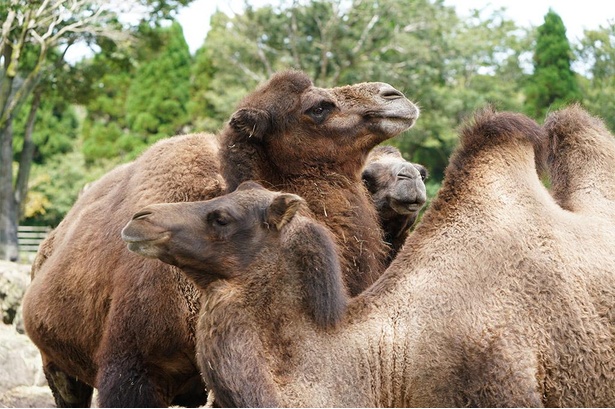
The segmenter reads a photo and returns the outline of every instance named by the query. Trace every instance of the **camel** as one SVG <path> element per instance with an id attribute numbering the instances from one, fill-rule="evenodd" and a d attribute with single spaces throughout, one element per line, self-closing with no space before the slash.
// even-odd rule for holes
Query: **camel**
<path id="1" fill-rule="evenodd" d="M 361 173 L 370 150 L 385 140 L 392 138 L 413 125 L 419 114 L 418 108 L 390 85 L 382 83 L 367 83 L 324 90 L 312 86 L 309 78 L 302 73 L 293 72 L 271 79 L 266 87 L 247 96 L 240 104 L 229 125 L 236 131 L 223 133 L 220 144 L 221 172 L 227 184 L 227 192 L 232 192 L 242 181 L 253 180 L 263 183 L 267 188 L 297 194 L 304 198 L 315 218 L 326 224 L 335 236 L 345 282 L 351 295 L 355 296 L 374 282 L 386 268 L 387 247 L 382 239 L 382 229 L 370 197 L 361 181 Z M 283 132 L 290 128 L 294 132 Z"/>
<path id="2" fill-rule="evenodd" d="M 360 179 L 360 171 L 371 148 L 411 127 L 418 116 L 418 109 L 396 89 L 385 83 L 364 83 L 327 89 L 315 87 L 303 72 L 289 71 L 276 74 L 241 101 L 228 123 L 217 135 L 195 134 L 171 137 L 155 144 L 134 161 L 116 168 L 86 189 L 43 246 L 33 265 L 33 278 L 22 303 L 26 332 L 41 351 L 46 376 L 58 406 L 90 406 L 93 387 L 98 388 L 98 404 L 102 407 L 121 407 L 198 406 L 206 402 L 206 393 L 195 357 L 195 329 L 199 308 L 200 291 L 179 269 L 156 260 L 147 260 L 128 251 L 120 237 L 121 229 L 132 214 L 148 204 L 160 202 L 189 202 L 210 199 L 221 195 L 245 178 L 257 179 L 269 186 L 295 184 L 294 188 L 337 235 L 338 250 L 347 268 L 342 273 L 349 291 L 360 292 L 378 277 L 384 253 L 376 214 Z"/>
<path id="3" fill-rule="evenodd" d="M 383 240 L 389 247 L 388 259 L 390 263 L 395 257 L 405 241 L 427 200 L 426 188 L 424 182 L 428 175 L 428 171 L 424 166 L 406 161 L 399 150 L 389 145 L 381 145 L 371 150 L 362 173 L 362 179 L 373 199 L 384 233 Z"/>
<path id="4" fill-rule="evenodd" d="M 241 253 L 245 262 L 230 277 L 210 277 L 202 288 L 204 301 L 197 330 L 197 345 L 201 370 L 222 406 L 367 407 L 515 406 L 610 407 L 615 405 L 615 257 L 612 244 L 615 236 L 615 142 L 602 123 L 576 105 L 550 114 L 543 128 L 521 114 L 482 109 L 460 131 L 460 144 L 447 167 L 442 188 L 392 264 L 373 286 L 347 302 L 343 316 L 328 326 L 320 325 L 303 299 L 307 281 L 338 274 L 337 260 L 316 260 L 318 274 L 303 275 L 302 256 L 298 265 L 283 259 L 284 249 L 301 245 L 303 215 L 286 206 L 285 225 L 279 230 L 261 221 L 273 201 L 262 201 L 235 214 L 236 205 L 227 209 L 251 229 L 235 233 L 239 236 L 269 237 L 236 249 L 234 236 L 212 247 L 208 235 L 196 235 L 182 227 L 191 221 L 197 233 L 208 218 L 184 220 L 183 204 L 174 205 L 172 222 L 158 226 L 157 208 L 149 208 L 142 221 L 138 215 L 124 227 L 124 238 L 132 250 L 156 258 L 182 247 L 182 257 L 195 260 L 189 276 L 202 280 L 213 267 L 199 268 L 199 262 L 213 250 L 224 253 L 223 261 Z M 538 178 L 537 163 L 551 174 L 551 193 Z M 218 207 L 207 201 L 190 205 L 215 214 Z M 318 251 L 294 248 L 297 254 Z M 323 249 L 331 247 L 321 236 Z"/>

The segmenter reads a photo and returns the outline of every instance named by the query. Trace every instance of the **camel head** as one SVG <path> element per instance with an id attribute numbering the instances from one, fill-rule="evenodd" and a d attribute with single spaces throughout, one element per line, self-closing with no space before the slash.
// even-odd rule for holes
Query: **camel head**
<path id="1" fill-rule="evenodd" d="M 395 214 L 404 215 L 417 214 L 427 201 L 426 190 L 424 182 L 428 175 L 427 169 L 419 164 L 414 164 L 404 160 L 399 151 L 395 147 L 383 145 L 376 148 L 369 154 L 366 165 L 362 173 L 362 178 L 373 199 L 380 216 L 385 219 Z"/>
<path id="2" fill-rule="evenodd" d="M 397 135 L 413 126 L 419 115 L 419 109 L 399 91 L 388 84 L 378 82 L 357 84 L 333 88 L 317 88 L 303 72 L 289 71 L 277 74 L 255 91 L 244 98 L 231 118 L 228 127 L 223 131 L 221 155 L 226 159 L 221 170 L 231 190 L 244 179 L 241 174 L 243 168 L 246 175 L 256 167 L 256 172 L 266 180 L 275 180 L 276 174 L 282 173 L 286 175 L 305 174 L 305 169 L 319 168 L 325 171 L 332 169 L 354 178 L 358 175 L 368 152 L 379 143 Z M 245 149 L 251 150 L 255 157 L 253 165 L 239 160 L 245 158 Z M 266 159 L 266 166 L 257 161 Z"/>
<path id="3" fill-rule="evenodd" d="M 147 258 L 156 258 L 182 269 L 199 285 L 208 283 L 213 277 L 226 278 L 232 277 L 244 268 L 266 243 L 280 231 L 295 215 L 304 202 L 298 195 L 271 192 L 255 182 L 244 182 L 235 192 L 206 201 L 156 204 L 148 206 L 136 213 L 122 230 L 122 239 L 127 243 L 128 249 Z"/>

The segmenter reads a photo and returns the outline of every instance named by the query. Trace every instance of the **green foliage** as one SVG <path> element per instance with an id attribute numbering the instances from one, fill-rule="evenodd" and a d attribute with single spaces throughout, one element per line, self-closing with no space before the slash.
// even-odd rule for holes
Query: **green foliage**
<path id="1" fill-rule="evenodd" d="M 206 90 L 210 89 L 216 72 L 213 63 L 214 57 L 210 49 L 203 47 L 197 50 L 191 69 L 190 88 L 190 98 L 187 107 L 189 117 L 192 123 L 192 128 L 201 131 L 206 130 L 215 132 L 224 119 L 216 113 L 214 105 L 206 95 Z"/>
<path id="2" fill-rule="evenodd" d="M 189 121 L 187 114 L 190 82 L 191 57 L 180 25 L 173 22 L 169 27 L 152 27 L 145 25 L 140 26 L 140 45 L 132 50 L 121 49 L 111 46 L 107 52 L 96 55 L 94 59 L 83 63 L 82 72 L 86 72 L 92 86 L 82 94 L 88 95 L 87 114 L 83 129 L 83 151 L 86 161 L 90 165 L 102 160 L 111 160 L 118 163 L 130 160 L 158 139 L 179 133 Z"/>
<path id="3" fill-rule="evenodd" d="M 117 60 L 113 55 L 101 54 L 95 56 L 93 60 L 82 63 L 83 67 L 81 71 L 87 73 L 91 87 L 83 92 L 88 95 L 86 108 L 87 112 L 82 131 L 83 145 L 82 147 L 86 162 L 90 164 L 102 159 L 125 158 L 133 149 L 124 150 L 116 143 L 124 134 L 127 128 L 125 117 L 125 103 L 127 90 L 132 80 L 132 64 L 128 61 L 128 57 Z"/>
<path id="4" fill-rule="evenodd" d="M 69 152 L 73 147 L 78 137 L 79 124 L 74 107 L 65 100 L 59 98 L 53 95 L 48 95 L 41 103 L 36 115 L 36 120 L 34 130 L 32 135 L 33 141 L 36 146 L 33 159 L 34 163 L 41 164 L 54 155 Z M 26 118 L 28 114 L 28 109 L 22 109 L 14 122 L 14 135 L 13 144 L 14 160 L 18 161 L 22 149 Z M 29 108 L 29 102 L 24 105 Z"/>
<path id="5" fill-rule="evenodd" d="M 152 50 L 153 54 L 138 67 L 128 89 L 126 97 L 126 121 L 131 133 L 148 145 L 161 138 L 170 136 L 180 132 L 187 121 L 187 106 L 189 95 L 191 56 L 180 25 L 175 22 L 170 27 L 161 29 L 157 38 L 161 42 Z"/>
<path id="6" fill-rule="evenodd" d="M 413 129 L 388 142 L 400 148 L 405 158 L 428 166 L 431 176 L 428 182 L 429 199 L 436 195 L 450 156 L 457 144 L 457 129 L 477 109 L 490 103 L 500 110 L 522 111 L 542 120 L 545 111 L 579 98 L 590 111 L 603 117 L 611 129 L 615 129 L 615 29 L 613 25 L 587 33 L 575 52 L 588 71 L 577 76 L 570 68 L 574 58 L 561 20 L 553 11 L 545 15 L 545 24 L 534 31 L 521 30 L 505 16 L 505 10 L 485 8 L 462 20 L 443 0 L 340 0 L 285 1 L 278 6 L 253 7 L 248 1 L 246 9 L 232 16 L 215 12 L 204 44 L 192 59 L 178 23 L 164 26 L 161 19 L 172 14 L 172 7 L 189 0 L 166 1 L 138 0 L 151 5 L 155 3 L 162 7 L 131 32 L 137 40 L 134 47 L 92 37 L 101 50 L 92 58 L 73 67 L 64 66 L 54 74 L 51 84 L 57 102 L 43 99 L 34 139 L 41 144 L 33 174 L 29 223 L 56 224 L 72 204 L 82 186 L 116 164 L 128 161 L 160 138 L 187 131 L 219 131 L 241 98 L 278 70 L 294 68 L 306 71 L 318 86 L 327 87 L 367 81 L 389 82 L 418 104 L 422 115 Z M 80 129 L 69 104 L 80 104 L 86 112 Z M 533 51 L 533 74 L 526 63 Z"/>
<path id="7" fill-rule="evenodd" d="M 581 60 L 588 63 L 590 77 L 582 80 L 580 84 L 584 98 L 583 103 L 592 113 L 603 118 L 611 131 L 615 131 L 615 22 L 593 31 L 586 31 L 585 36 L 578 48 L 578 53 Z"/>
<path id="8" fill-rule="evenodd" d="M 86 167 L 85 160 L 80 150 L 76 149 L 67 153 L 55 155 L 47 160 L 46 165 L 33 165 L 26 205 L 26 216 L 22 223 L 28 225 L 40 225 L 57 226 L 75 202 L 81 190 L 89 183 L 97 179 L 112 167 L 113 163 L 101 162 L 95 167 Z"/>
<path id="9" fill-rule="evenodd" d="M 575 75 L 571 68 L 571 62 L 573 57 L 571 48 L 566 36 L 566 29 L 560 17 L 554 11 L 550 10 L 545 16 L 543 25 L 538 28 L 534 57 L 534 72 L 530 78 L 526 90 L 526 113 L 536 119 L 543 119 L 548 110 L 553 110 L 571 102 L 580 100 L 581 96 Z"/>

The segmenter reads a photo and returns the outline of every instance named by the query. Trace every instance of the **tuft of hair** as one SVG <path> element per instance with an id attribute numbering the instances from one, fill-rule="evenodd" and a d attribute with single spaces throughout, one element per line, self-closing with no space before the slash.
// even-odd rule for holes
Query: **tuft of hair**
<path id="1" fill-rule="evenodd" d="M 510 144 L 529 144 L 534 148 L 535 152 L 540 151 L 547 138 L 543 129 L 533 120 L 523 114 L 510 112 L 497 112 L 493 106 L 489 105 L 477 111 L 473 117 L 462 126 L 460 133 L 460 145 L 450 161 L 458 168 L 462 168 L 464 163 L 483 151 L 492 147 Z"/>
<path id="2" fill-rule="evenodd" d="M 302 225 L 296 230 L 292 234 L 285 243 L 285 252 L 287 260 L 295 269 L 301 273 L 301 283 L 303 292 L 304 304 L 316 325 L 324 329 L 333 328 L 340 322 L 346 310 L 348 301 L 348 294 L 343 280 L 339 261 L 334 241 L 328 229 L 316 223 L 309 222 Z"/>
<path id="3" fill-rule="evenodd" d="M 598 118 L 591 115 L 578 103 L 574 103 L 569 106 L 548 114 L 544 124 L 545 130 L 550 134 L 561 136 L 575 134 L 586 131 L 587 128 L 592 128 L 599 132 L 607 132 L 607 129 L 602 121 Z"/>
<path id="4" fill-rule="evenodd" d="M 602 120 L 589 114 L 580 104 L 576 103 L 549 114 L 548 115 L 543 126 L 547 134 L 550 136 L 547 143 L 543 145 L 544 152 L 540 155 L 545 158 L 552 159 L 553 155 L 558 151 L 558 147 L 564 140 L 569 139 L 573 136 L 586 135 L 588 130 L 593 130 L 596 134 L 609 135 L 610 133 Z"/>
<path id="5" fill-rule="evenodd" d="M 368 163 L 370 160 L 375 160 L 381 157 L 386 156 L 392 156 L 402 158 L 401 152 L 393 146 L 389 145 L 379 145 L 374 148 L 370 151 L 369 156 Z"/>
<path id="6" fill-rule="evenodd" d="M 256 90 L 249 94 L 239 103 L 238 107 L 243 108 L 255 107 L 257 108 L 267 106 L 267 110 L 273 113 L 288 111 L 288 96 L 302 94 L 305 90 L 313 85 L 311 80 L 308 75 L 301 71 L 295 70 L 287 70 L 276 73 L 266 82 L 260 85 Z M 272 99 L 272 95 L 280 96 Z"/>

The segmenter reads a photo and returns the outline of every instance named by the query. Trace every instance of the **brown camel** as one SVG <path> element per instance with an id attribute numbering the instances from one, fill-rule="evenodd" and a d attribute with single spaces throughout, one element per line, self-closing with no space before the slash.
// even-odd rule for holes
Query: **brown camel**
<path id="1" fill-rule="evenodd" d="M 318 241 L 303 232 L 304 218 L 293 217 L 292 205 L 283 212 L 276 206 L 254 200 L 254 207 L 206 202 L 191 205 L 189 214 L 179 204 L 172 208 L 173 219 L 168 226 L 156 214 L 167 205 L 147 209 L 147 215 L 137 216 L 124 229 L 130 248 L 148 256 L 167 257 L 181 247 L 183 259 L 200 260 L 214 251 L 226 261 L 238 253 L 245 257 L 233 276 L 204 278 L 214 267 L 192 263 L 189 275 L 203 283 L 204 300 L 197 332 L 200 368 L 222 404 L 248 406 L 370 407 L 511 406 L 611 407 L 615 405 L 615 203 L 615 139 L 600 122 L 576 106 L 551 114 L 543 129 L 524 115 L 483 110 L 461 131 L 460 144 L 448 166 L 442 188 L 390 267 L 370 289 L 350 300 L 344 316 L 335 325 L 321 326 L 305 300 L 306 281 L 337 275 L 337 261 L 318 258 L 306 278 L 303 271 Z M 226 227 L 231 231 L 223 245 L 197 233 L 208 228 L 206 220 L 224 209 L 235 216 Z M 535 159 L 545 158 L 552 182 L 553 197 L 538 180 Z M 286 224 L 277 230 L 261 220 L 274 206 Z M 256 242 L 241 241 L 241 251 L 236 247 L 237 237 L 260 237 Z M 332 245 L 320 234 L 323 250 Z M 187 215 L 197 212 L 204 211 L 200 220 Z M 288 249 L 299 256 L 287 261 Z M 232 224 L 235 219 L 242 221 L 242 230 Z M 189 222 L 191 231 L 181 228 Z M 155 234 L 158 227 L 166 234 Z"/>
<path id="2" fill-rule="evenodd" d="M 27 333 L 42 352 L 45 372 L 58 406 L 89 406 L 93 387 L 98 388 L 99 407 L 167 406 L 173 404 L 187 406 L 205 403 L 205 392 L 195 358 L 195 328 L 200 295 L 197 289 L 179 270 L 155 260 L 146 260 L 129 252 L 120 238 L 120 232 L 127 219 L 142 207 L 155 202 L 188 202 L 213 198 L 223 193 L 227 183 L 232 185 L 245 178 L 254 178 L 270 185 L 298 184 L 295 189 L 309 199 L 307 204 L 338 234 L 339 252 L 349 267 L 344 272 L 350 290 L 358 292 L 376 279 L 382 251 L 377 217 L 360 179 L 360 170 L 370 149 L 383 140 L 394 136 L 412 126 L 418 115 L 417 108 L 392 86 L 381 83 L 365 83 L 329 89 L 315 87 L 303 73 L 291 71 L 277 74 L 242 101 L 228 124 L 218 136 L 201 134 L 175 137 L 157 143 L 130 164 L 120 166 L 86 189 L 62 222 L 43 245 L 33 268 L 33 279 L 24 299 L 24 320 Z"/>
<path id="3" fill-rule="evenodd" d="M 363 181 L 371 195 L 384 232 L 383 239 L 389 247 L 388 261 L 392 261 L 404 243 L 418 217 L 420 210 L 424 207 L 427 200 L 426 188 L 424 182 L 428 175 L 427 169 L 423 166 L 406 161 L 399 150 L 392 146 L 382 145 L 373 149 L 368 156 L 362 175 Z"/>
<path id="4" fill-rule="evenodd" d="M 375 281 L 385 269 L 387 249 L 382 239 L 382 230 L 369 195 L 361 181 L 361 174 L 368 152 L 381 142 L 398 134 L 413 125 L 419 114 L 418 108 L 388 84 L 370 83 L 324 90 L 313 86 L 303 73 L 288 73 L 284 76 L 272 78 L 267 86 L 247 96 L 240 104 L 229 125 L 236 131 L 224 133 L 221 137 L 221 171 L 231 193 L 242 181 L 255 180 L 272 189 L 297 194 L 305 199 L 314 216 L 333 231 L 340 257 L 344 279 L 351 295 L 357 295 Z"/>

